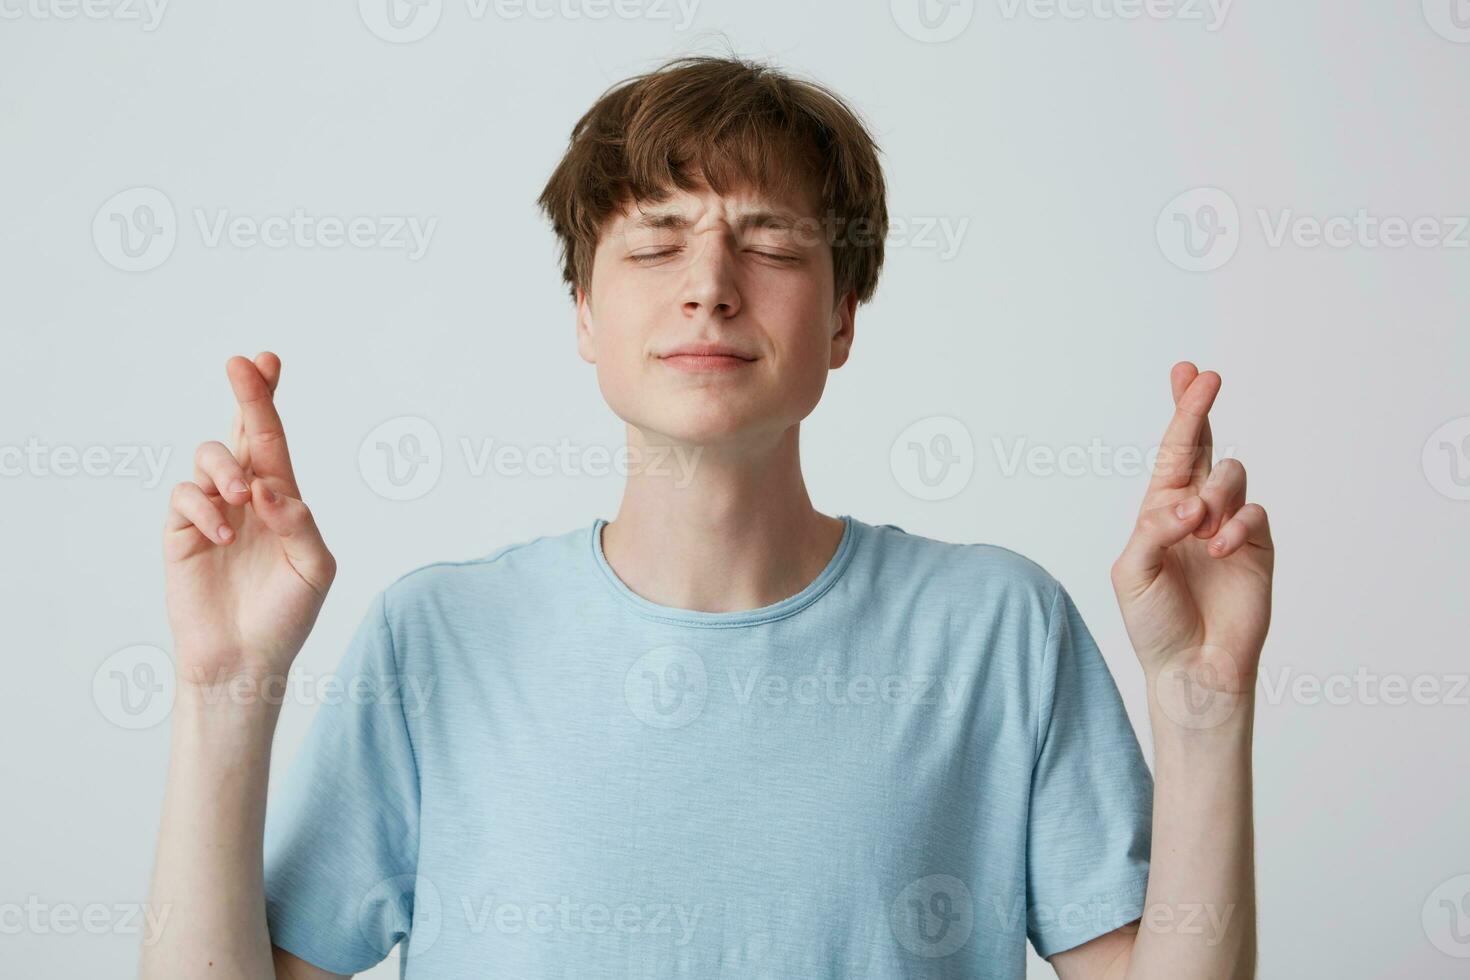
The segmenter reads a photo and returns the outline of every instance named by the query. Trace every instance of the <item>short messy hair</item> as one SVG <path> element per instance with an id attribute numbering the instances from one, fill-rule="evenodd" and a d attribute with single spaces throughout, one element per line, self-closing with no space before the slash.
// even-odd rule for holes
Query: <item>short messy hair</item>
<path id="1" fill-rule="evenodd" d="M 590 289 L 593 256 L 605 222 L 630 202 L 662 202 L 676 189 L 692 191 L 705 184 L 718 195 L 743 186 L 812 203 L 832 249 L 836 296 L 855 291 L 859 304 L 870 299 L 876 289 L 888 227 L 885 184 L 877 144 L 854 110 L 825 86 L 740 57 L 698 55 L 673 59 L 652 71 L 624 80 L 606 91 L 573 127 L 567 150 L 537 200 L 559 238 L 562 276 L 574 300 L 578 287 Z"/>

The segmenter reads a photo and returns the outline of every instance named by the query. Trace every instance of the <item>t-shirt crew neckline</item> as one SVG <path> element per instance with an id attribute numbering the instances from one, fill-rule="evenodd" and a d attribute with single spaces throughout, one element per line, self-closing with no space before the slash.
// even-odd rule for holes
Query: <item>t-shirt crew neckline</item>
<path id="1" fill-rule="evenodd" d="M 655 603 L 632 591 L 615 573 L 606 559 L 601 542 L 602 529 L 609 521 L 596 517 L 590 532 L 590 547 L 595 561 L 615 595 L 642 617 L 661 622 L 696 627 L 739 627 L 766 623 L 793 615 L 812 603 L 834 585 L 850 561 L 858 531 L 857 523 L 849 514 L 836 515 L 844 522 L 844 530 L 836 550 L 820 574 L 799 592 L 775 603 L 749 610 L 714 612 L 692 610 Z"/>

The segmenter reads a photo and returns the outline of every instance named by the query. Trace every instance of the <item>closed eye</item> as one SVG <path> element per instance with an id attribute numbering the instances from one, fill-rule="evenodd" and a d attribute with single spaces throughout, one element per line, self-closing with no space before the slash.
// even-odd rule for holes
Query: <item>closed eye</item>
<path id="1" fill-rule="evenodd" d="M 675 246 L 652 252 L 639 253 L 630 255 L 629 258 L 636 262 L 644 263 L 668 256 L 675 253 L 682 251 L 682 247 Z"/>
<path id="2" fill-rule="evenodd" d="M 649 252 L 631 254 L 629 258 L 634 262 L 646 264 L 675 254 L 683 251 L 683 246 L 672 246 L 667 248 Z M 802 257 L 756 249 L 752 249 L 750 253 L 782 263 L 789 264 L 799 262 Z"/>

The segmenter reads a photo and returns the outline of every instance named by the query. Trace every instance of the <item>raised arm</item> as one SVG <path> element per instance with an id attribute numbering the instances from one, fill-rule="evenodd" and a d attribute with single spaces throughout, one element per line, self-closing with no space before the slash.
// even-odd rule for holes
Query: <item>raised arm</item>
<path id="1" fill-rule="evenodd" d="M 166 592 L 177 676 L 169 769 L 149 903 L 170 910 L 167 929 L 142 951 L 139 976 L 144 980 L 208 977 L 218 980 L 322 980 L 333 976 L 271 946 L 266 922 L 262 846 L 270 751 L 288 669 L 310 631 L 335 574 L 335 564 L 297 487 L 281 422 L 273 401 L 281 361 L 265 352 L 253 360 L 234 356 L 225 367 L 237 401 L 233 451 L 220 442 L 203 442 L 196 451 L 194 480 L 174 487 L 163 534 Z"/>
<path id="2" fill-rule="evenodd" d="M 1245 467 L 1233 458 L 1211 467 L 1212 439 L 1208 415 L 1220 387 L 1220 376 L 1183 361 L 1170 373 L 1175 405 L 1134 530 L 1111 575 L 1128 634 L 1146 675 L 1155 755 L 1155 786 L 1149 878 L 1142 921 L 1052 958 L 1062 980 L 1251 980 L 1256 972 L 1251 750 L 1257 669 L 1270 619 L 1274 552 L 1265 509 L 1247 501 Z"/>

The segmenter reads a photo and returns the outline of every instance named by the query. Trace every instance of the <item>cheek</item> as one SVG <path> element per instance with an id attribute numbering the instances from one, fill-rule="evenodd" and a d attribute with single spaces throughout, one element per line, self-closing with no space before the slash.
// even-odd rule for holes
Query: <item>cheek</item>
<path id="1" fill-rule="evenodd" d="M 803 416 L 814 408 L 824 390 L 829 374 L 832 343 L 830 335 L 831 307 L 819 300 L 805 305 L 789 323 L 785 339 L 780 345 L 784 351 L 781 384 L 785 400 Z"/>
<path id="2" fill-rule="evenodd" d="M 812 371 L 825 373 L 830 355 L 833 308 L 831 302 L 826 302 L 822 293 L 808 284 L 802 288 L 791 290 L 780 299 L 786 346 L 801 364 Z"/>
<path id="3" fill-rule="evenodd" d="M 625 419 L 636 413 L 646 389 L 644 356 L 645 340 L 639 310 L 631 304 L 632 297 L 619 290 L 617 282 L 600 283 L 592 302 L 593 342 L 597 382 L 604 399 L 614 412 Z"/>

